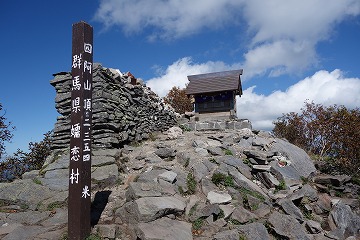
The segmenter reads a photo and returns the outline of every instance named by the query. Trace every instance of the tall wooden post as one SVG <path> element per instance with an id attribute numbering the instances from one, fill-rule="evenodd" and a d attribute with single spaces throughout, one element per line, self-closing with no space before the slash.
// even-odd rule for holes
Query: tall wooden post
<path id="1" fill-rule="evenodd" d="M 84 239 L 90 235 L 91 225 L 90 219 L 91 205 L 91 150 L 92 96 L 93 39 L 93 28 L 85 22 L 73 23 L 72 30 L 72 81 L 71 104 L 72 109 L 71 116 L 70 162 L 69 173 L 69 187 L 68 210 L 68 235 L 69 239 L 75 239 L 80 240 Z"/>

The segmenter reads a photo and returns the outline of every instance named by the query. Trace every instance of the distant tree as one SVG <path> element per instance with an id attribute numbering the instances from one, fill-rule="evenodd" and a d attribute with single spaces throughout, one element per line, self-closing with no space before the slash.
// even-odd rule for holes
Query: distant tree
<path id="1" fill-rule="evenodd" d="M 170 105 L 174 108 L 177 113 L 184 113 L 188 111 L 192 111 L 193 110 L 193 106 L 191 102 L 191 99 L 187 97 L 186 92 L 185 94 L 185 89 L 180 89 L 179 87 L 175 87 L 175 85 L 168 93 L 164 98 L 164 102 Z"/>
<path id="2" fill-rule="evenodd" d="M 5 117 L 5 113 L 1 113 L 1 112 L 3 108 L 1 102 L 0 105 L 0 160 L 5 151 L 5 145 L 4 147 L 5 142 L 9 142 L 13 136 L 12 131 L 16 128 L 13 126 L 11 126 L 11 122 L 7 122 L 7 120 Z"/>
<path id="3" fill-rule="evenodd" d="M 332 105 L 328 107 L 318 104 L 306 102 L 300 113 L 293 112 L 285 114 L 273 122 L 275 126 L 272 132 L 278 137 L 285 138 L 290 142 L 302 148 L 308 152 L 316 156 L 321 160 L 327 159 L 333 161 L 336 165 L 344 170 L 348 170 L 352 174 L 360 174 L 360 150 L 359 146 L 360 138 L 360 108 L 348 109 L 343 106 Z"/>
<path id="4" fill-rule="evenodd" d="M 30 142 L 28 147 L 29 152 L 25 152 L 19 149 L 11 156 L 7 157 L 4 161 L 0 163 L 0 181 L 10 181 L 21 177 L 24 173 L 28 171 L 41 169 L 46 159 L 51 153 L 50 147 L 52 142 L 52 132 L 50 131 L 45 133 L 42 141 L 38 142 Z"/>

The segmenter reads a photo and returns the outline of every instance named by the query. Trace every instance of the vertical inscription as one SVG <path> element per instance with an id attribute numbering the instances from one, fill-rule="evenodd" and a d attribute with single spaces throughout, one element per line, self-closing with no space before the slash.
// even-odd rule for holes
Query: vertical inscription
<path id="1" fill-rule="evenodd" d="M 92 81 L 93 47 L 93 28 L 85 22 L 80 22 L 72 25 L 72 63 L 71 110 L 70 147 L 69 187 L 68 210 L 68 235 L 69 239 L 84 239 L 89 236 L 91 228 L 90 218 L 91 198 L 90 192 L 91 188 L 91 143 L 92 109 Z"/>

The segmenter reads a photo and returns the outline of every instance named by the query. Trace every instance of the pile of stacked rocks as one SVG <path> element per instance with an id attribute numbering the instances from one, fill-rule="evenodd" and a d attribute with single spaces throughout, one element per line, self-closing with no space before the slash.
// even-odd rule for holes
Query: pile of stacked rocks
<path id="1" fill-rule="evenodd" d="M 131 73 L 122 74 L 120 71 L 109 68 L 105 68 L 100 65 L 95 63 L 93 67 L 93 98 L 92 102 L 93 112 L 93 146 L 96 148 L 117 148 L 128 142 L 139 141 L 149 138 L 152 132 L 165 130 L 176 123 L 176 115 L 172 108 L 166 104 L 149 88 L 144 85 L 140 80 L 136 80 Z M 57 118 L 54 130 L 54 141 L 52 147 L 55 150 L 65 149 L 69 146 L 70 138 L 71 95 L 71 85 L 72 77 L 70 73 L 66 72 L 61 72 L 54 75 L 54 79 L 49 82 L 56 88 L 56 109 L 62 115 Z"/>

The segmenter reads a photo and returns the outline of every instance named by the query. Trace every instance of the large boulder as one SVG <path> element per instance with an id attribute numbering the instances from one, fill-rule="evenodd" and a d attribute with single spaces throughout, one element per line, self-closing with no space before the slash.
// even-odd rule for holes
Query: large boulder
<path id="1" fill-rule="evenodd" d="M 360 216 L 354 213 L 348 205 L 345 205 L 341 200 L 340 202 L 336 204 L 330 213 L 329 218 L 329 224 L 332 230 L 329 234 L 329 236 L 336 237 L 339 239 L 343 239 L 344 237 L 355 236 L 360 238 Z"/>
<path id="2" fill-rule="evenodd" d="M 191 229 L 191 224 L 186 222 L 170 219 L 165 217 L 160 219 L 159 219 L 149 223 L 139 223 L 135 230 L 138 238 L 136 239 L 147 240 L 193 240 Z"/>
<path id="3" fill-rule="evenodd" d="M 171 196 L 166 196 L 162 197 L 145 197 L 137 199 L 133 202 L 129 202 L 128 204 L 123 207 L 126 208 L 119 211 L 120 215 L 123 215 L 124 220 L 127 221 L 150 222 L 169 214 L 175 214 L 184 212 L 186 207 L 185 200 L 179 196 L 175 197 Z"/>
<path id="4" fill-rule="evenodd" d="M 28 208 L 34 210 L 37 208 L 39 203 L 45 200 L 55 196 L 57 192 L 52 190 L 45 186 L 35 183 L 32 180 L 29 179 L 25 180 L 17 181 L 10 183 L 0 183 L 0 200 L 1 201 L 17 204 L 23 206 L 23 208 Z"/>
<path id="5" fill-rule="evenodd" d="M 297 180 L 301 180 L 302 176 L 306 178 L 316 171 L 315 167 L 312 160 L 304 150 L 288 142 L 281 139 L 276 139 L 276 142 L 273 143 L 271 147 L 271 151 L 279 153 L 282 157 L 286 158 L 287 165 L 278 164 L 280 163 L 277 159 L 269 163 L 275 171 L 280 173 L 286 181 Z"/>
<path id="6" fill-rule="evenodd" d="M 277 234 L 283 237 L 288 237 L 284 239 L 310 240 L 305 231 L 297 220 L 291 216 L 283 214 L 280 213 L 275 211 L 270 216 L 268 220 L 268 222 L 272 228 L 276 233 Z"/>

